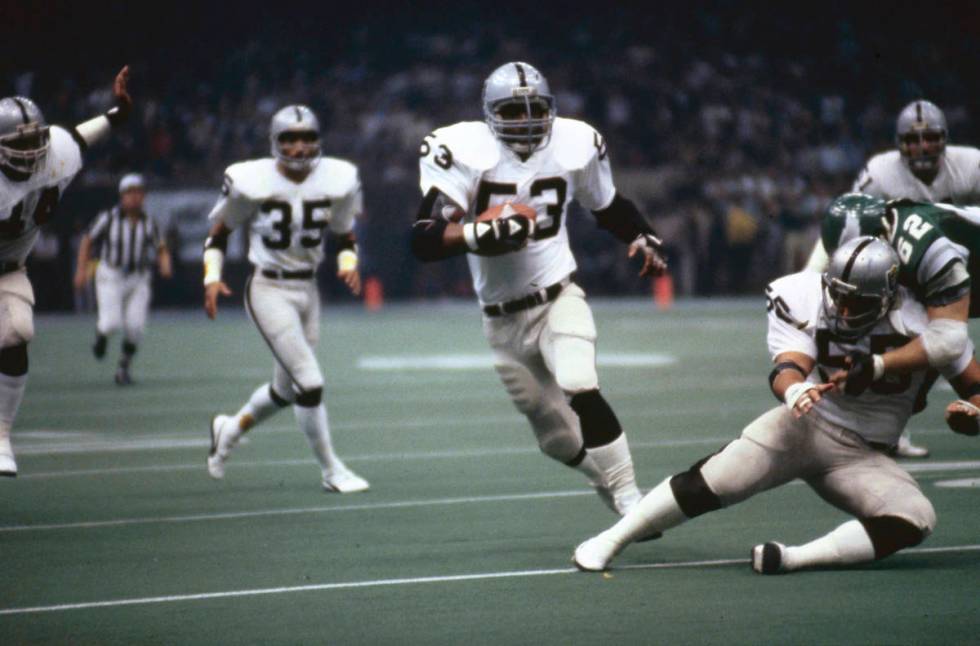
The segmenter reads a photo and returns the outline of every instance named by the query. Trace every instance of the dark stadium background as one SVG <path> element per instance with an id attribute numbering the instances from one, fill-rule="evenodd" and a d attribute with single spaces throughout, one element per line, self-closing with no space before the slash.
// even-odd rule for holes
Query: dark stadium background
<path id="1" fill-rule="evenodd" d="M 139 170 L 149 178 L 151 195 L 195 195 L 177 218 L 164 217 L 179 260 L 176 281 L 158 285 L 154 302 L 165 307 L 199 303 L 199 247 L 206 213 L 228 163 L 268 153 L 267 120 L 277 106 L 289 102 L 307 102 L 322 117 L 325 153 L 352 159 L 360 166 L 366 192 L 367 216 L 360 226 L 365 273 L 382 281 L 387 299 L 469 296 L 469 279 L 463 260 L 424 267 L 408 253 L 407 234 L 417 203 L 417 145 L 424 133 L 457 120 L 481 118 L 480 86 L 488 71 L 505 60 L 522 59 L 540 66 L 557 94 L 559 114 L 587 119 L 607 137 L 620 189 L 637 199 L 668 242 L 679 295 L 757 293 L 764 282 L 801 262 L 788 251 L 794 243 L 814 238 L 820 210 L 831 196 L 847 188 L 868 154 L 891 146 L 895 114 L 906 101 L 927 96 L 947 111 L 952 142 L 980 143 L 976 83 L 980 66 L 975 47 L 980 33 L 976 3 L 814 3 L 704 2 L 619 5 L 542 3 L 233 3 L 13 2 L 1 1 L 0 94 L 25 93 L 38 101 L 50 122 L 73 124 L 107 107 L 111 79 L 123 62 L 132 65 L 132 92 L 139 105 L 129 127 L 87 157 L 87 167 L 66 196 L 44 255 L 31 260 L 41 309 L 72 309 L 70 272 L 79 229 L 112 200 L 120 173 Z M 645 294 L 651 286 L 635 277 L 620 245 L 594 227 L 589 214 L 573 213 L 569 221 L 583 285 L 591 294 Z M 326 278 L 320 282 L 331 299 L 347 300 L 340 285 Z"/>

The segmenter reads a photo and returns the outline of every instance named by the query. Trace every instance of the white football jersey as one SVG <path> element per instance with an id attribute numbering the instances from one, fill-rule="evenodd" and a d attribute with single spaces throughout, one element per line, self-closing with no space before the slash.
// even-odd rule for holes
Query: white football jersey
<path id="1" fill-rule="evenodd" d="M 315 270 L 323 258 L 323 229 L 328 228 L 333 234 L 342 235 L 352 231 L 355 218 L 363 211 L 361 187 L 356 166 L 344 160 L 324 156 L 303 181 L 296 183 L 284 176 L 277 168 L 275 158 L 265 158 L 237 163 L 227 168 L 220 198 L 208 216 L 211 221 L 222 220 L 228 228 L 233 229 L 244 224 L 250 224 L 248 258 L 252 264 L 259 268 L 289 271 Z"/>
<path id="2" fill-rule="evenodd" d="M 568 206 L 573 199 L 586 209 L 601 210 L 612 202 L 615 192 L 605 143 L 599 133 L 586 123 L 571 119 L 555 118 L 550 141 L 524 161 L 513 151 L 497 139 L 484 122 L 463 122 L 439 129 L 426 137 L 422 145 L 420 165 L 420 185 L 424 195 L 435 187 L 464 210 L 464 221 L 468 222 L 490 207 L 507 202 L 526 204 L 537 210 L 536 231 L 532 240 L 522 250 L 492 257 L 467 254 L 475 291 L 482 304 L 500 303 L 523 296 L 563 280 L 577 268 L 570 248 L 565 220 Z"/>
<path id="3" fill-rule="evenodd" d="M 852 344 L 833 338 L 824 312 L 821 273 L 804 271 L 774 280 L 766 289 L 768 316 L 768 346 L 772 359 L 785 352 L 798 352 L 814 358 L 817 364 L 809 378 L 815 382 L 827 382 L 830 375 L 845 367 L 844 358 L 849 352 L 880 353 L 905 345 L 924 331 L 929 322 L 925 309 L 904 287 L 899 287 L 899 295 L 893 308 L 869 333 Z M 925 369 L 906 375 L 887 375 L 874 383 L 862 395 L 855 397 L 836 391 L 825 394 L 812 413 L 858 434 L 870 441 L 891 444 L 896 443 L 912 411 L 926 374 Z M 971 342 L 965 352 L 941 372 L 949 379 L 963 372 L 972 358 L 974 349 Z"/>
<path id="4" fill-rule="evenodd" d="M 24 181 L 13 181 L 0 172 L 0 261 L 24 263 L 40 234 L 40 226 L 46 223 L 63 192 L 82 168 L 81 149 L 68 132 L 57 126 L 51 126 L 48 152 L 42 167 Z"/>
<path id="5" fill-rule="evenodd" d="M 879 154 L 871 158 L 854 183 L 852 190 L 880 197 L 888 200 L 904 198 L 927 202 L 944 202 L 960 205 L 980 204 L 980 149 L 962 146 L 947 146 L 941 158 L 937 176 L 931 184 L 926 185 L 913 174 L 897 149 Z"/>

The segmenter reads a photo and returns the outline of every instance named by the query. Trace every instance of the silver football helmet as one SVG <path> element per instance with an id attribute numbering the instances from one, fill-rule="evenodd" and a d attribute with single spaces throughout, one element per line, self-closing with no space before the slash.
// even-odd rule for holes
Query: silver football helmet
<path id="1" fill-rule="evenodd" d="M 832 255 L 828 269 L 822 276 L 824 312 L 832 333 L 841 340 L 854 341 L 868 333 L 889 311 L 895 302 L 898 286 L 899 257 L 891 246 L 879 238 L 863 235 L 841 245 Z"/>
<path id="2" fill-rule="evenodd" d="M 484 116 L 488 127 L 499 140 L 519 154 L 529 155 L 549 142 L 556 113 L 555 101 L 547 80 L 535 67 L 523 62 L 510 62 L 495 69 L 485 81 L 482 95 Z"/>
<path id="3" fill-rule="evenodd" d="M 896 127 L 896 140 L 900 153 L 913 172 L 931 173 L 936 171 L 947 142 L 947 123 L 944 113 L 932 102 L 925 100 L 917 100 L 905 106 L 898 116 Z"/>
<path id="4" fill-rule="evenodd" d="M 0 100 L 0 165 L 16 174 L 28 177 L 38 170 L 43 164 L 48 153 L 50 138 L 49 129 L 40 110 L 32 100 L 24 97 L 7 97 Z"/>
<path id="5" fill-rule="evenodd" d="M 319 161 L 321 155 L 320 140 L 320 126 L 317 118 L 311 109 L 303 105 L 292 105 L 282 108 L 273 115 L 270 128 L 271 154 L 287 168 L 298 171 L 311 170 Z M 286 155 L 281 144 L 299 141 L 304 144 L 300 156 Z"/>

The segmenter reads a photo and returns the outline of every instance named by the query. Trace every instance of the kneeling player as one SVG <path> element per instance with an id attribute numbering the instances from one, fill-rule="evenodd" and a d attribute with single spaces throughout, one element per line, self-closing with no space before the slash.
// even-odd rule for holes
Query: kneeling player
<path id="1" fill-rule="evenodd" d="M 218 480 L 224 476 L 226 459 L 242 434 L 277 411 L 292 404 L 298 424 L 307 437 L 322 470 L 322 483 L 324 490 L 345 493 L 367 490 L 369 483 L 348 469 L 333 450 L 325 405 L 322 401 L 324 381 L 314 350 L 319 334 L 320 303 L 315 271 L 322 260 L 324 229 L 337 239 L 339 276 L 356 295 L 361 291 L 352 223 L 363 207 L 357 168 L 345 160 L 321 156 L 318 119 L 308 107 L 296 105 L 283 108 L 272 117 L 270 137 L 273 157 L 234 164 L 227 169 L 221 198 L 208 217 L 213 222 L 205 248 L 205 309 L 210 319 L 216 317 L 218 296 L 231 294 L 221 277 L 221 264 L 231 229 L 249 224 L 249 261 L 256 267 L 245 288 L 245 303 L 249 315 L 275 357 L 273 381 L 259 387 L 235 416 L 216 415 L 210 425 L 212 445 L 207 462 L 210 475 Z"/>
<path id="2" fill-rule="evenodd" d="M 927 373 L 923 370 L 904 374 L 887 372 L 876 380 L 867 358 L 870 352 L 903 346 L 924 332 L 928 322 L 924 308 L 898 283 L 899 257 L 888 244 L 873 237 L 860 237 L 839 247 L 824 274 L 806 271 L 780 278 L 769 286 L 769 347 L 776 366 L 770 376 L 771 388 L 782 404 L 761 416 L 744 429 L 740 438 L 685 471 L 662 482 L 614 527 L 582 543 L 573 554 L 576 565 L 582 570 L 603 570 L 626 545 L 653 532 L 662 532 L 702 514 L 735 504 L 756 494 L 800 478 L 828 502 L 856 517 L 808 544 L 790 547 L 773 541 L 752 548 L 752 569 L 767 575 L 810 567 L 847 565 L 879 559 L 921 542 L 934 529 L 936 518 L 932 505 L 909 474 L 888 456 L 914 406 L 916 393 Z M 943 372 L 965 400 L 953 403 L 946 414 L 954 431 L 972 435 L 977 433 L 976 404 L 980 403 L 980 366 L 972 360 L 972 343 Z M 821 382 L 808 380 L 815 372 Z"/>

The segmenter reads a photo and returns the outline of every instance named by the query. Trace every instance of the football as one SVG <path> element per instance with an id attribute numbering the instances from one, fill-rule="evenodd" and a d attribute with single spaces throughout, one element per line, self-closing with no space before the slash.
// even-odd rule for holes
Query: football
<path id="1" fill-rule="evenodd" d="M 476 221 L 481 222 L 488 221 L 514 214 L 518 214 L 526 216 L 533 222 L 536 218 L 536 211 L 531 207 L 524 204 L 508 202 L 500 205 L 492 206 L 477 216 Z"/>

